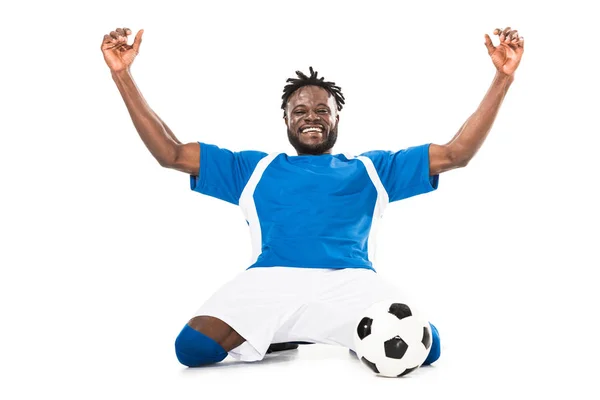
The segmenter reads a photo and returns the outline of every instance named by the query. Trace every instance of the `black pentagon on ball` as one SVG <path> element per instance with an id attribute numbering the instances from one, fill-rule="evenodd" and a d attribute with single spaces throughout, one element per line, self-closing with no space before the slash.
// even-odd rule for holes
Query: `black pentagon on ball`
<path id="1" fill-rule="evenodd" d="M 395 303 L 391 304 L 388 312 L 391 314 L 396 316 L 400 320 L 407 317 L 412 316 L 412 313 L 410 309 L 406 304 L 398 303 Z"/>
<path id="2" fill-rule="evenodd" d="M 418 367 L 419 366 L 411 368 L 406 369 L 403 373 L 399 374 L 398 377 L 400 377 L 404 376 L 417 369 Z"/>
<path id="3" fill-rule="evenodd" d="M 358 336 L 361 340 L 365 338 L 367 336 L 371 334 L 371 328 L 373 321 L 373 319 L 366 317 L 364 317 L 359 323 L 357 328 L 357 332 Z"/>
<path id="4" fill-rule="evenodd" d="M 403 339 L 398 336 L 384 342 L 385 353 L 387 357 L 397 359 L 401 359 L 407 351 L 408 347 L 407 343 Z"/>
<path id="5" fill-rule="evenodd" d="M 364 357 L 362 357 L 361 360 L 364 364 L 370 368 L 373 372 L 378 373 L 379 373 L 379 371 L 374 363 L 371 362 Z"/>
<path id="6" fill-rule="evenodd" d="M 421 341 L 425 348 L 425 349 L 429 349 L 429 348 L 431 345 L 431 336 L 427 327 L 423 327 L 423 334 L 422 341 Z"/>

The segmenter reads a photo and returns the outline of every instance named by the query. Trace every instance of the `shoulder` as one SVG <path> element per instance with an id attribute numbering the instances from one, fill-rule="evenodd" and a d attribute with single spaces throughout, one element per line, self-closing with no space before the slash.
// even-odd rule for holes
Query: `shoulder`
<path id="1" fill-rule="evenodd" d="M 389 150 L 371 150 L 359 154 L 358 157 L 367 157 L 373 159 L 375 159 L 383 157 L 388 157 L 393 154 L 393 152 Z"/>
<path id="2" fill-rule="evenodd" d="M 199 142 L 201 152 L 204 157 L 209 155 L 213 157 L 220 158 L 236 159 L 243 161 L 257 162 L 268 155 L 266 152 L 258 150 L 233 150 L 213 144 L 201 142 Z"/>
<path id="3" fill-rule="evenodd" d="M 427 155 L 431 144 L 427 143 L 403 148 L 394 151 L 390 150 L 374 150 L 365 152 L 360 154 L 360 156 L 368 157 L 374 161 L 377 160 L 388 160 L 406 157 L 417 157 Z"/>
<path id="4" fill-rule="evenodd" d="M 356 158 L 373 163 L 375 167 L 379 167 L 384 165 L 392 159 L 394 152 L 387 150 L 370 150 L 359 154 Z"/>

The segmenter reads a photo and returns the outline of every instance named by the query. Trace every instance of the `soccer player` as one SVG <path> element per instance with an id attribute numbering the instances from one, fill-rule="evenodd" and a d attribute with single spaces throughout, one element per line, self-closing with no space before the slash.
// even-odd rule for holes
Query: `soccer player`
<path id="1" fill-rule="evenodd" d="M 234 152 L 203 142 L 181 143 L 169 128 L 147 104 L 132 77 L 130 68 L 142 44 L 143 29 L 136 33 L 132 45 L 127 44 L 131 29 L 119 28 L 103 37 L 101 50 L 138 133 L 145 145 L 161 166 L 190 174 L 191 190 L 240 206 L 248 223 L 253 249 L 253 263 L 215 292 L 185 325 L 175 341 L 175 353 L 182 364 L 192 367 L 218 362 L 228 355 L 243 361 L 260 361 L 268 352 L 297 347 L 298 342 L 340 345 L 353 350 L 353 334 L 358 315 L 370 305 L 384 299 L 402 299 L 402 293 L 395 285 L 380 278 L 373 265 L 377 225 L 388 203 L 436 190 L 440 173 L 466 166 L 486 139 L 520 62 L 524 49 L 524 39 L 508 27 L 493 31 L 500 38 L 497 46 L 485 34 L 485 44 L 496 72 L 490 87 L 479 106 L 450 141 L 441 145 L 428 143 L 396 151 L 370 151 L 357 155 L 332 153 L 338 134 L 338 123 L 345 100 L 340 87 L 319 77 L 311 66 L 309 75 L 296 71 L 298 78 L 288 79 L 283 91 L 282 109 L 289 141 L 299 155 L 290 157 L 284 153 L 267 154 L 259 151 Z M 434 362 L 440 355 L 440 339 L 436 328 L 432 325 L 433 343 L 425 365 Z"/>

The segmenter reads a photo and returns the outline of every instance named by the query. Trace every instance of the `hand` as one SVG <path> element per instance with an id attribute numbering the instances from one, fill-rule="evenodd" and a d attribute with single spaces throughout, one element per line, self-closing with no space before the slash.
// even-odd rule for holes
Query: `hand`
<path id="1" fill-rule="evenodd" d="M 495 29 L 493 33 L 499 36 L 500 41 L 499 45 L 495 47 L 492 42 L 489 35 L 485 34 L 485 44 L 491 57 L 493 64 L 500 73 L 512 76 L 516 70 L 521 60 L 522 55 L 524 51 L 524 38 L 518 36 L 517 30 L 512 30 L 509 26 L 503 30 Z"/>
<path id="2" fill-rule="evenodd" d="M 118 28 L 108 35 L 104 35 L 101 47 L 105 61 L 112 72 L 119 72 L 128 69 L 131 65 L 138 53 L 141 42 L 142 41 L 143 29 L 136 34 L 134 41 L 132 45 L 127 45 L 128 37 L 132 32 L 127 28 Z"/>

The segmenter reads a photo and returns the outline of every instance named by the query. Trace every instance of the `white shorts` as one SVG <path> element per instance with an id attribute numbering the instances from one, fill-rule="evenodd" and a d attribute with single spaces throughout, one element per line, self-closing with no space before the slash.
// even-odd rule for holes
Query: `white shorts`
<path id="1" fill-rule="evenodd" d="M 229 352 L 234 359 L 245 361 L 257 361 L 263 359 L 270 344 L 297 341 L 344 346 L 354 350 L 353 337 L 361 312 L 374 303 L 387 299 L 410 304 L 402 295 L 397 287 L 386 282 L 373 270 L 352 268 L 344 269 L 320 269 L 277 267 L 257 267 L 242 272 L 212 295 L 194 316 L 212 316 L 224 321 L 245 338 L 246 342 Z"/>

